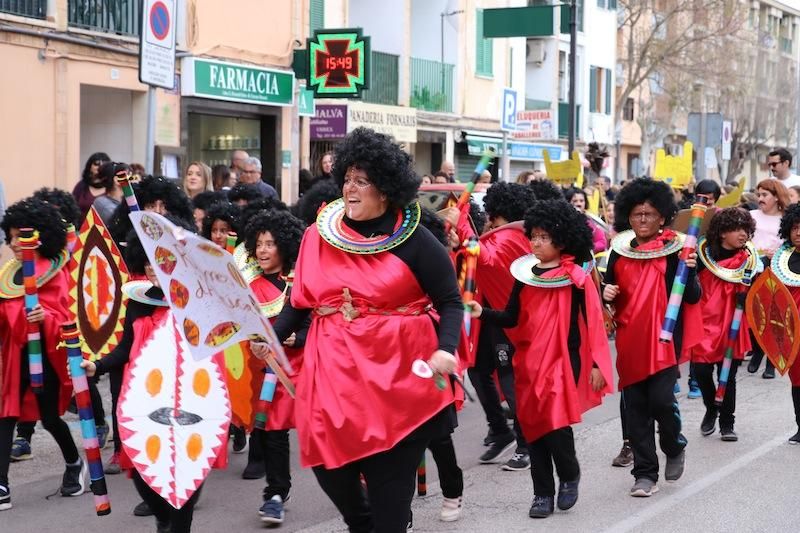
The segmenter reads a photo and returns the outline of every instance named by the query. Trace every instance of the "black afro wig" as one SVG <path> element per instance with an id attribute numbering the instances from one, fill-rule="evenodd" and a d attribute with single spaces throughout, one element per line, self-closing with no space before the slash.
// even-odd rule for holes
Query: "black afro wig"
<path id="1" fill-rule="evenodd" d="M 231 231 L 238 232 L 239 225 L 238 224 L 241 211 L 237 205 L 226 201 L 213 204 L 205 210 L 205 216 L 203 220 L 202 232 L 202 236 L 207 239 L 211 239 L 211 232 L 213 223 L 217 220 L 221 220 L 227 222 L 231 227 Z"/>
<path id="2" fill-rule="evenodd" d="M 624 231 L 631 228 L 629 220 L 631 213 L 636 206 L 647 203 L 653 206 L 664 219 L 665 226 L 669 226 L 677 211 L 677 207 L 672 189 L 666 183 L 648 178 L 635 178 L 627 183 L 620 191 L 615 198 L 615 220 L 614 229 L 618 232 Z"/>
<path id="3" fill-rule="evenodd" d="M 791 231 L 794 226 L 800 223 L 800 204 L 793 204 L 784 213 L 780 221 L 779 236 L 789 243 L 791 239 Z"/>
<path id="4" fill-rule="evenodd" d="M 8 207 L 0 225 L 5 235 L 6 243 L 10 245 L 11 237 L 11 229 L 33 228 L 39 232 L 40 245 L 38 249 L 39 255 L 47 259 L 57 258 L 66 245 L 66 225 L 57 207 L 40 199 L 34 198 L 28 198 L 17 202 Z"/>
<path id="5" fill-rule="evenodd" d="M 323 179 L 312 185 L 298 201 L 295 207 L 295 214 L 308 225 L 313 224 L 316 220 L 318 212 L 321 206 L 342 197 L 341 187 L 331 180 Z"/>
<path id="6" fill-rule="evenodd" d="M 535 197 L 538 201 L 563 199 L 564 197 L 562 190 L 557 186 L 548 180 L 533 180 L 527 184 L 527 187 L 533 191 Z"/>
<path id="7" fill-rule="evenodd" d="M 32 198 L 41 200 L 55 206 L 59 211 L 63 220 L 68 224 L 73 224 L 78 231 L 81 218 L 81 211 L 74 198 L 71 193 L 55 188 L 41 188 L 33 193 Z"/>
<path id="8" fill-rule="evenodd" d="M 244 240 L 247 251 L 251 257 L 255 257 L 257 240 L 259 235 L 265 232 L 269 232 L 275 241 L 279 253 L 283 262 L 282 274 L 286 275 L 292 270 L 297 259 L 301 242 L 305 228 L 305 224 L 287 211 L 279 211 L 273 210 L 260 213 L 253 217 L 247 225 L 244 231 Z"/>
<path id="9" fill-rule="evenodd" d="M 334 160 L 333 179 L 342 189 L 346 173 L 351 167 L 365 172 L 370 182 L 382 193 L 386 195 L 389 206 L 402 209 L 414 200 L 421 180 L 414 172 L 412 158 L 387 136 L 366 128 L 356 128 L 336 148 Z"/>
<path id="10" fill-rule="evenodd" d="M 712 257 L 717 258 L 721 257 L 721 252 L 722 234 L 741 229 L 745 230 L 748 236 L 748 240 L 752 238 L 755 230 L 755 222 L 749 212 L 739 207 L 730 207 L 718 211 L 712 218 L 706 233 L 706 238 L 711 251 Z"/>
<path id="11" fill-rule="evenodd" d="M 593 246 L 592 233 L 585 215 L 577 211 L 564 200 L 560 200 L 552 200 L 538 201 L 524 214 L 524 226 L 526 235 L 529 239 L 535 229 L 542 230 L 549 235 L 554 246 L 560 248 L 562 253 L 574 256 L 576 264 L 581 264 L 591 259 Z"/>
<path id="12" fill-rule="evenodd" d="M 125 245 L 122 250 L 122 254 L 129 272 L 135 275 L 145 275 L 145 267 L 150 261 L 135 230 L 131 229 L 125 236 Z M 184 220 L 170 215 L 165 215 L 167 219 L 174 224 L 192 233 L 196 233 L 196 227 Z"/>
<path id="13" fill-rule="evenodd" d="M 449 250 L 450 246 L 448 237 L 445 231 L 445 223 L 435 212 L 425 207 L 421 207 L 420 225 L 428 229 L 433 236 Z"/>
<path id="14" fill-rule="evenodd" d="M 247 204 L 241 208 L 238 224 L 240 228 L 244 228 L 251 219 L 258 214 L 265 211 L 289 211 L 289 209 L 285 203 L 275 197 L 262 197 L 247 203 Z"/>
<path id="15" fill-rule="evenodd" d="M 200 209 L 204 211 L 213 204 L 220 202 L 227 201 L 226 195 L 221 191 L 203 191 L 194 196 L 191 200 L 194 209 Z"/>
<path id="16" fill-rule="evenodd" d="M 526 212 L 536 200 L 533 191 L 525 185 L 515 183 L 501 182 L 493 185 L 488 189 L 484 198 L 484 208 L 490 220 L 499 217 L 505 218 L 508 222 L 512 222 L 522 220 Z"/>
<path id="17" fill-rule="evenodd" d="M 481 235 L 483 233 L 487 220 L 486 214 L 482 208 L 472 200 L 470 200 L 470 205 L 469 214 L 476 229 L 477 235 Z"/>
<path id="18" fill-rule="evenodd" d="M 239 183 L 232 187 L 228 192 L 228 200 L 233 203 L 241 201 L 248 203 L 262 198 L 265 196 L 255 184 L 249 184 Z"/>

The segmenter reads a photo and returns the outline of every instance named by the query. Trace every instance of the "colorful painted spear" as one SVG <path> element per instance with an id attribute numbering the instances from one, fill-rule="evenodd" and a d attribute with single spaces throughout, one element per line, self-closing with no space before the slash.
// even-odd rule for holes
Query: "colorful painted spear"
<path id="1" fill-rule="evenodd" d="M 471 324 L 472 318 L 471 313 L 471 309 L 467 304 L 475 299 L 475 292 L 476 288 L 475 277 L 478 256 L 480 252 L 480 246 L 478 240 L 475 236 L 471 236 L 465 243 L 464 247 L 465 253 L 464 259 L 465 269 L 465 273 L 463 289 L 464 315 L 464 325 L 467 337 L 469 338 L 471 333 Z"/>
<path id="2" fill-rule="evenodd" d="M 721 406 L 724 399 L 733 358 L 734 348 L 738 339 L 742 319 L 746 301 L 747 291 L 751 283 L 753 271 L 750 269 L 746 269 L 741 283 L 743 287 L 735 294 L 736 302 L 735 309 L 728 335 L 725 354 L 720 372 L 715 399 L 715 405 Z"/>
<path id="3" fill-rule="evenodd" d="M 139 211 L 140 208 L 131 184 L 127 172 L 121 172 L 116 175 L 116 181 L 122 190 L 130 212 Z"/>
<path id="4" fill-rule="evenodd" d="M 417 490 L 418 496 L 425 496 L 427 493 L 426 470 L 426 458 L 423 452 L 423 456 L 418 466 L 417 471 Z"/>
<path id="5" fill-rule="evenodd" d="M 488 167 L 496 156 L 494 149 L 490 147 L 485 150 L 476 167 L 470 180 L 466 185 L 457 202 L 456 207 L 460 209 L 468 204 L 472 193 L 481 175 Z M 445 226 L 446 233 L 449 234 L 450 228 L 450 224 L 446 221 Z"/>
<path id="6" fill-rule="evenodd" d="M 78 328 L 75 322 L 67 322 L 61 325 L 61 334 L 63 342 L 66 346 L 70 371 L 80 423 L 84 448 L 89 469 L 90 487 L 94 495 L 96 514 L 102 516 L 110 514 L 111 509 L 96 430 L 94 415 L 85 370 L 80 366 L 83 359 Z"/>
<path id="7" fill-rule="evenodd" d="M 226 250 L 231 254 L 233 254 L 236 248 L 237 234 L 236 232 L 230 231 L 226 239 Z"/>
<path id="8" fill-rule="evenodd" d="M 19 245 L 22 251 L 22 267 L 25 293 L 24 302 L 26 313 L 30 313 L 32 309 L 39 304 L 35 266 L 35 252 L 39 245 L 39 232 L 29 228 L 20 228 Z M 43 386 L 43 366 L 41 336 L 39 324 L 27 322 L 27 347 L 29 363 L 30 383 L 32 391 L 36 394 L 41 394 Z"/>
<path id="9" fill-rule="evenodd" d="M 688 277 L 689 269 L 686 265 L 686 261 L 691 253 L 695 252 L 697 245 L 697 239 L 701 224 L 704 218 L 708 200 L 706 196 L 698 195 L 696 203 L 692 206 L 689 225 L 682 250 L 679 256 L 679 261 L 673 283 L 661 332 L 659 338 L 659 342 L 666 343 L 672 341 L 673 336 Z"/>
<path id="10" fill-rule="evenodd" d="M 269 404 L 273 401 L 275 391 L 277 383 L 277 376 L 271 368 L 267 366 L 260 394 L 254 421 L 254 429 L 265 430 L 267 422 Z"/>

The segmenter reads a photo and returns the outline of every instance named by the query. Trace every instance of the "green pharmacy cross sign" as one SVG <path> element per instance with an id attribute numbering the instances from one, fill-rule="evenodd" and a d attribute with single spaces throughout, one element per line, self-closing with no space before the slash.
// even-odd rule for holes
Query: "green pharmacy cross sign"
<path id="1" fill-rule="evenodd" d="M 362 90 L 369 88 L 369 78 L 370 38 L 363 36 L 360 28 L 351 28 L 347 29 L 328 29 L 316 31 L 314 37 L 307 40 L 308 62 L 308 87 L 314 90 L 314 98 L 336 98 L 349 97 L 358 98 Z"/>

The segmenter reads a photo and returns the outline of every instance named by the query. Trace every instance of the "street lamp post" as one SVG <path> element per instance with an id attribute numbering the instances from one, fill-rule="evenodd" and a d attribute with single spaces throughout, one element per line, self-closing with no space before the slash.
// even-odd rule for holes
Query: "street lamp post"
<path id="1" fill-rule="evenodd" d="M 568 125 L 568 149 L 570 158 L 575 148 L 576 136 L 576 70 L 577 48 L 577 0 L 570 0 L 570 17 L 569 21 L 570 29 L 570 49 L 569 66 Z"/>

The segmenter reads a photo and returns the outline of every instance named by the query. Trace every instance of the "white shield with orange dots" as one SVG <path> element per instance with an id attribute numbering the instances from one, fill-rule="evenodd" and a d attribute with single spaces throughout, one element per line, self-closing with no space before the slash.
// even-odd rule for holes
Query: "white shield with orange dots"
<path id="1" fill-rule="evenodd" d="M 196 360 L 190 355 L 186 342 L 179 332 L 173 316 L 169 311 L 164 320 L 156 326 L 138 354 L 131 354 L 127 379 L 122 391 L 118 409 L 120 433 L 124 449 L 136 469 L 149 486 L 176 509 L 181 508 L 203 482 L 226 444 L 231 413 L 229 398 L 223 375 L 215 357 Z"/>

